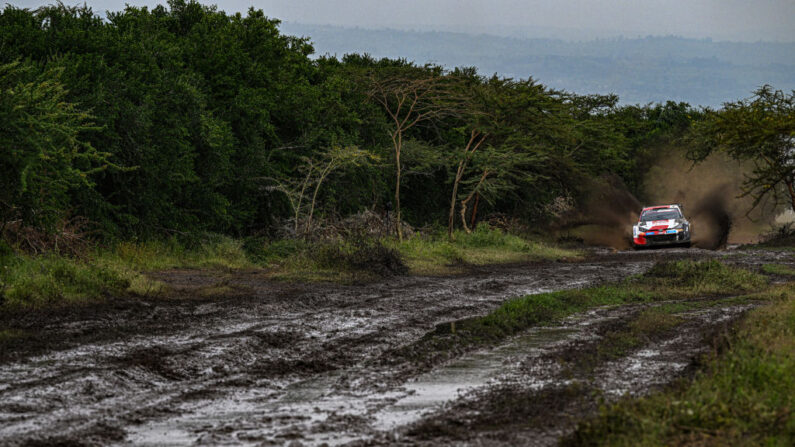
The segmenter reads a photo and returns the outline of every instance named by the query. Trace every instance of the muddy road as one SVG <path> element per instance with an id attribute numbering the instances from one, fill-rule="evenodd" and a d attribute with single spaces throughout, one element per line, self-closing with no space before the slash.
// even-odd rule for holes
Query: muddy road
<path id="1" fill-rule="evenodd" d="M 586 261 L 574 263 L 543 263 L 475 269 L 462 277 L 401 277 L 364 285 L 302 285 L 271 282 L 258 271 L 223 275 L 191 270 L 162 272 L 155 275 L 175 289 L 179 299 L 111 300 L 105 305 L 44 314 L 3 316 L 23 336 L 0 351 L 0 445 L 299 445 L 466 444 L 477 445 L 553 444 L 601 402 L 627 393 L 642 394 L 687 372 L 705 347 L 705 336 L 741 315 L 749 305 L 725 304 L 683 312 L 681 325 L 618 357 L 593 359 L 590 353 L 604 335 L 643 310 L 638 305 L 591 310 L 547 327 L 535 328 L 492 348 L 456 353 L 423 362 L 396 362 L 389 357 L 396 349 L 413 343 L 440 324 L 487 313 L 511 297 L 612 281 L 642 272 L 661 259 L 717 257 L 752 267 L 768 262 L 794 262 L 777 254 L 676 249 L 637 252 L 597 253 Z"/>

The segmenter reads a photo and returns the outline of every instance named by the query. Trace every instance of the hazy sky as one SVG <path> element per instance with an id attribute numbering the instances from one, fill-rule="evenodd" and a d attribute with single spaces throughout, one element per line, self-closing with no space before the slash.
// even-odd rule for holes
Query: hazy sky
<path id="1" fill-rule="evenodd" d="M 206 2 L 227 11 L 243 11 L 252 6 L 264 10 L 267 15 L 288 22 L 353 26 L 368 28 L 431 29 L 478 32 L 529 37 L 554 37 L 577 39 L 623 35 L 627 37 L 674 34 L 689 37 L 752 41 L 761 40 L 795 41 L 795 0 L 219 0 Z M 148 0 L 85 0 L 96 10 L 120 10 L 127 3 L 137 5 L 152 5 L 163 2 Z M 13 0 L 8 2 L 16 6 L 31 8 L 54 1 L 44 0 Z M 65 4 L 82 3 L 71 0 L 64 0 Z"/>

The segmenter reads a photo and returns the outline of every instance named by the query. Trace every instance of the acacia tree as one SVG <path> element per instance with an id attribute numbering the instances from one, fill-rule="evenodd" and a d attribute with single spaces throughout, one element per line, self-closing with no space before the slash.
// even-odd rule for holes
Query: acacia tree
<path id="1" fill-rule="evenodd" d="M 458 190 L 467 168 L 467 166 L 475 153 L 488 137 L 488 134 L 480 132 L 479 130 L 473 129 L 470 133 L 470 138 L 465 146 L 461 155 L 453 181 L 451 199 L 448 220 L 448 238 L 452 241 L 453 235 L 456 201 L 458 196 Z M 469 202 L 462 202 L 462 206 Z"/>
<path id="2" fill-rule="evenodd" d="M 316 163 L 315 178 L 315 185 L 310 204 L 309 212 L 306 227 L 307 233 L 311 228 L 312 220 L 317 200 L 319 190 L 322 184 L 331 173 L 342 168 L 361 167 L 379 159 L 374 154 L 356 147 L 350 147 L 332 146 L 330 149 L 322 153 L 320 159 L 320 163 Z"/>
<path id="3" fill-rule="evenodd" d="M 560 101 L 556 101 L 544 88 L 530 79 L 517 81 L 493 77 L 489 79 L 481 79 L 469 89 L 467 108 L 459 117 L 467 121 L 467 127 L 470 131 L 469 138 L 458 160 L 458 167 L 453 178 L 453 188 L 448 219 L 448 236 L 452 239 L 456 203 L 460 207 L 459 212 L 463 229 L 469 233 L 466 217 L 471 201 L 482 198 L 488 203 L 492 203 L 506 194 L 516 190 L 520 184 L 532 184 L 538 179 L 537 172 L 545 169 L 550 153 L 558 149 L 546 135 L 560 133 L 561 124 L 558 118 Z M 471 222 L 475 222 L 476 204 L 472 210 Z"/>
<path id="4" fill-rule="evenodd" d="M 452 79 L 442 76 L 440 68 L 429 68 L 405 67 L 400 69 L 371 75 L 368 97 L 380 105 L 387 113 L 391 121 L 389 134 L 392 141 L 396 171 L 394 199 L 395 221 L 395 230 L 400 240 L 402 240 L 400 195 L 402 168 L 401 156 L 406 135 L 409 130 L 421 123 L 437 119 L 456 113 L 458 106 L 457 95 L 452 85 Z"/>
<path id="5" fill-rule="evenodd" d="M 293 214 L 293 231 L 297 235 L 299 231 L 300 217 L 303 210 L 307 216 L 304 232 L 309 233 L 320 189 L 326 179 L 334 172 L 342 169 L 363 167 L 379 160 L 377 156 L 367 151 L 354 146 L 344 147 L 335 145 L 320 152 L 312 157 L 302 157 L 298 171 L 301 177 L 267 178 L 276 184 L 268 189 L 280 191 L 288 198 Z M 307 193 L 312 190 L 311 199 L 307 198 Z M 310 202 L 304 204 L 305 199 Z"/>
<path id="6" fill-rule="evenodd" d="M 775 206 L 786 202 L 795 210 L 795 91 L 786 93 L 766 85 L 755 91 L 751 98 L 735 102 L 725 103 L 722 110 L 708 112 L 704 120 L 695 124 L 689 139 L 693 145 L 687 156 L 697 162 L 702 161 L 714 151 L 724 151 L 736 160 L 749 161 L 753 164 L 753 169 L 746 177 L 742 185 L 742 196 L 751 196 L 753 200 L 752 210 L 769 197 Z"/>
<path id="7" fill-rule="evenodd" d="M 482 199 L 491 205 L 497 200 L 513 192 L 523 184 L 534 182 L 538 178 L 533 168 L 544 164 L 546 160 L 545 150 L 533 145 L 529 140 L 523 138 L 518 140 L 504 141 L 497 145 L 485 145 L 471 160 L 472 166 L 471 175 L 460 183 L 465 192 L 459 196 L 459 213 L 463 229 L 469 234 L 471 229 L 466 217 L 469 210 L 469 203 L 474 199 Z M 474 222 L 474 208 L 471 222 Z"/>

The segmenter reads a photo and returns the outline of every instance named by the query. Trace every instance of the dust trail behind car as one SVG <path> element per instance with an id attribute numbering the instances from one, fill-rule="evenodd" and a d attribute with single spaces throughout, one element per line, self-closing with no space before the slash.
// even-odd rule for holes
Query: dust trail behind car
<path id="1" fill-rule="evenodd" d="M 743 192 L 741 186 L 745 173 L 749 168 L 738 163 L 721 154 L 715 154 L 703 162 L 695 166 L 680 153 L 672 152 L 659 159 L 656 165 L 650 169 L 644 180 L 643 193 L 649 201 L 660 202 L 683 203 L 685 214 L 693 224 L 694 245 L 700 248 L 715 249 L 723 247 L 728 243 L 736 244 L 757 242 L 760 235 L 769 229 L 777 213 L 766 204 L 762 204 L 747 215 L 753 204 L 753 199 L 748 196 L 742 197 Z"/>
<path id="2" fill-rule="evenodd" d="M 752 243 L 758 241 L 760 235 L 768 231 L 778 213 L 767 204 L 762 204 L 751 212 L 753 198 L 743 195 L 741 185 L 747 168 L 722 155 L 718 154 L 695 166 L 678 150 L 667 151 L 649 170 L 640 189 L 644 200 L 640 200 L 615 176 L 604 177 L 601 183 L 594 183 L 587 186 L 589 193 L 580 207 L 573 207 L 566 213 L 562 213 L 558 223 L 560 235 L 573 235 L 589 245 L 609 246 L 618 249 L 630 249 L 632 223 L 637 222 L 639 210 L 645 205 L 669 203 L 679 203 L 683 205 L 685 216 L 691 221 L 693 228 L 693 245 L 699 248 L 715 250 L 730 244 Z"/>

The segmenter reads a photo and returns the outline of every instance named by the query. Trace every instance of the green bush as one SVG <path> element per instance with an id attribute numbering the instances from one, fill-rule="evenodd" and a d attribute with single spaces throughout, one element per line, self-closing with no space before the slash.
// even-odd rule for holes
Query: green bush
<path id="1" fill-rule="evenodd" d="M 13 256 L 14 252 L 12 248 L 4 241 L 0 238 L 0 261 L 1 263 L 3 259 L 8 257 Z"/>
<path id="2" fill-rule="evenodd" d="M 522 240 L 518 237 L 506 234 L 499 230 L 491 229 L 487 224 L 480 224 L 473 232 L 469 233 L 461 231 L 457 231 L 455 235 L 455 240 L 460 241 L 461 245 L 469 247 L 496 247 L 510 245 L 514 238 Z"/>

